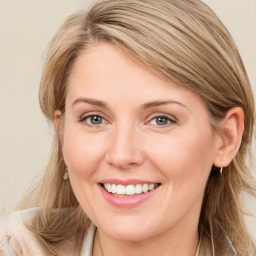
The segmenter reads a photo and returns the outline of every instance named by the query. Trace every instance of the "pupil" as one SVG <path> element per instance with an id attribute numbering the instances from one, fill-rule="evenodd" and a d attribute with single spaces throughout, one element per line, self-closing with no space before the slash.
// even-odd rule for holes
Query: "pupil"
<path id="1" fill-rule="evenodd" d="M 167 124 L 167 119 L 163 117 L 158 117 L 156 121 L 158 125 L 163 125 Z"/>
<path id="2" fill-rule="evenodd" d="M 98 116 L 92 116 L 91 119 L 91 123 L 94 124 L 100 124 L 102 122 L 102 118 Z"/>

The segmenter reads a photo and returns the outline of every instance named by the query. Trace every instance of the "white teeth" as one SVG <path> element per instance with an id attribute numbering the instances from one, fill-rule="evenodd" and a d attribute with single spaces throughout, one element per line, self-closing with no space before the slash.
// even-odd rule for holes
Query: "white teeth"
<path id="1" fill-rule="evenodd" d="M 126 189 L 124 185 L 117 185 L 117 189 L 116 193 L 120 195 L 125 195 L 126 191 Z"/>
<path id="2" fill-rule="evenodd" d="M 111 184 L 104 184 L 104 188 L 109 192 L 112 192 L 112 188 Z"/>
<path id="3" fill-rule="evenodd" d="M 150 184 L 148 188 L 149 191 L 150 189 L 150 191 L 154 189 L 154 184 Z"/>
<path id="4" fill-rule="evenodd" d="M 117 193 L 117 186 L 114 184 L 112 184 L 112 193 Z"/>
<path id="5" fill-rule="evenodd" d="M 142 192 L 142 185 L 138 184 L 135 186 L 135 193 L 137 194 L 141 194 Z"/>
<path id="6" fill-rule="evenodd" d="M 135 189 L 134 185 L 129 185 L 127 186 L 126 187 L 126 195 L 134 195 L 135 193 Z"/>
<path id="7" fill-rule="evenodd" d="M 142 189 L 144 193 L 147 193 L 148 191 L 148 184 L 143 184 Z"/>
<path id="8" fill-rule="evenodd" d="M 110 193 L 118 195 L 130 195 L 146 193 L 149 191 L 153 190 L 156 186 L 157 188 L 157 183 L 155 184 L 142 184 L 130 185 L 124 186 L 126 185 L 104 183 L 104 188 Z"/>

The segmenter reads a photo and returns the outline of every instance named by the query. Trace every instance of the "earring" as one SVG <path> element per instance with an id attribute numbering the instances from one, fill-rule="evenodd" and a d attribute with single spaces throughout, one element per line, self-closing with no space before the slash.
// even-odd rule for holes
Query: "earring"
<path id="1" fill-rule="evenodd" d="M 65 174 L 63 176 L 63 180 L 66 181 L 69 179 L 68 168 L 66 168 Z"/>
<path id="2" fill-rule="evenodd" d="M 224 167 L 221 167 L 219 171 L 222 176 L 223 168 Z"/>

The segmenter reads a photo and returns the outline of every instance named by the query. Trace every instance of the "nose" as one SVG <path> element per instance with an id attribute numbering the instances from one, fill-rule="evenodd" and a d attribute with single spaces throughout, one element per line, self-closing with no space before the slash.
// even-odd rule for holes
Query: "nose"
<path id="1" fill-rule="evenodd" d="M 107 162 L 111 165 L 119 169 L 123 170 L 131 168 L 140 165 L 145 161 L 144 156 L 142 148 L 139 134 L 134 128 L 124 125 L 118 128 L 113 132 L 108 149 L 106 156 Z"/>

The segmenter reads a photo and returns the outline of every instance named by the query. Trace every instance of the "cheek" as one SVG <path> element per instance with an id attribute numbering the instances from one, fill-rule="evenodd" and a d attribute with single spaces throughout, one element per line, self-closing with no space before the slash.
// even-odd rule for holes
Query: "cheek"
<path id="1" fill-rule="evenodd" d="M 159 170 L 172 181 L 182 182 L 186 179 L 186 182 L 193 182 L 197 179 L 203 178 L 204 180 L 207 179 L 213 163 L 214 149 L 214 142 L 212 134 L 209 132 L 202 133 L 189 131 L 189 132 L 180 134 L 176 134 L 167 138 L 162 138 L 158 137 L 155 141 L 151 141 L 151 144 L 155 146 L 151 148 L 150 153 L 151 157 L 150 157 Z"/>
<path id="2" fill-rule="evenodd" d="M 71 175 L 75 175 L 81 177 L 86 176 L 96 170 L 97 166 L 103 156 L 103 152 L 102 141 L 100 137 L 94 136 L 86 136 L 83 132 L 78 130 L 66 129 L 64 136 L 64 141 L 62 149 L 65 161 Z"/>
<path id="3" fill-rule="evenodd" d="M 204 134 L 201 136 L 195 134 L 191 136 L 184 134 L 181 136 L 176 135 L 165 140 L 161 140 L 154 144 L 156 146 L 152 148 L 150 153 L 152 161 L 157 168 L 165 178 L 166 189 L 165 196 L 162 201 L 162 204 L 166 207 L 164 212 L 167 213 L 175 219 L 193 210 L 198 214 L 199 209 L 200 209 L 206 185 L 213 161 L 213 137 L 209 134 Z M 173 214 L 173 209 L 177 210 Z"/>
<path id="4" fill-rule="evenodd" d="M 95 184 L 97 172 L 99 165 L 102 161 L 103 153 L 102 140 L 103 138 L 99 136 L 89 135 L 84 133 L 82 129 L 70 127 L 67 126 L 64 135 L 63 147 L 62 148 L 65 161 L 68 168 L 70 181 L 74 192 L 77 199 L 84 210 L 89 216 L 95 216 L 94 208 L 98 209 L 97 203 L 93 200 L 96 188 Z"/>

